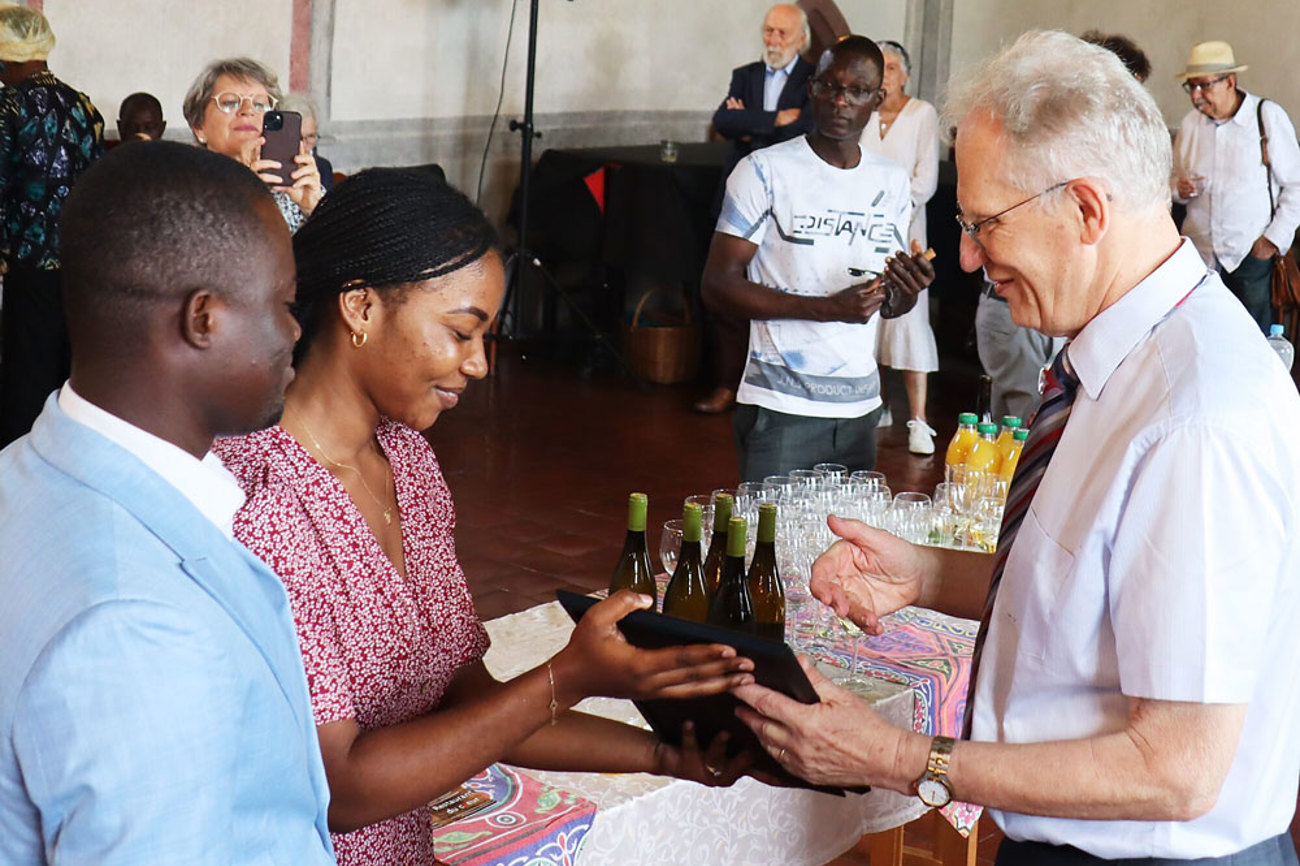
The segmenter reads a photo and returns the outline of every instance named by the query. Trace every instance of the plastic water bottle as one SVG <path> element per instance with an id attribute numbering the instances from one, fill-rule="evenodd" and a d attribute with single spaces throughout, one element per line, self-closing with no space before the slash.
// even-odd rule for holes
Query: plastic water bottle
<path id="1" fill-rule="evenodd" d="M 1292 368 L 1294 357 L 1294 348 L 1284 335 L 1284 328 L 1282 324 L 1272 324 L 1267 341 L 1277 354 L 1288 371 Z"/>

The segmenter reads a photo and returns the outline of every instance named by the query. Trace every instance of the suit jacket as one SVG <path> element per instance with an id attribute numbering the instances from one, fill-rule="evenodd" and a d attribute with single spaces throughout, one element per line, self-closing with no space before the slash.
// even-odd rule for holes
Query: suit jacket
<path id="1" fill-rule="evenodd" d="M 739 160 L 752 151 L 808 133 L 814 128 L 809 106 L 808 83 L 815 66 L 799 56 L 778 99 L 778 111 L 790 108 L 801 108 L 798 121 L 781 127 L 775 125 L 777 111 L 763 111 L 765 64 L 761 60 L 733 69 L 728 98 L 739 98 L 747 106 L 743 109 L 727 109 L 725 98 L 713 115 L 713 125 L 720 134 L 733 142 L 732 153 L 724 167 L 723 182 Z"/>
<path id="2" fill-rule="evenodd" d="M 52 395 L 30 434 L 0 453 L 0 721 L 0 863 L 326 864 L 334 862 L 327 826 L 328 791 L 290 609 L 281 583 L 265 564 L 227 537 L 174 488 L 128 452 L 65 415 Z"/>

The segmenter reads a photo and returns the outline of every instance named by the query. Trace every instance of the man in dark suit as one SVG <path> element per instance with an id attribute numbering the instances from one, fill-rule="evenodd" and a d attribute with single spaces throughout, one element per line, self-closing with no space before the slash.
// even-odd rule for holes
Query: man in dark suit
<path id="1" fill-rule="evenodd" d="M 794 4 L 778 4 L 767 11 L 762 27 L 764 47 L 762 59 L 737 68 L 733 71 L 728 95 L 713 116 L 713 127 L 734 145 L 725 162 L 718 198 L 721 202 L 721 188 L 739 160 L 752 151 L 808 133 L 813 129 L 809 110 L 808 81 L 815 67 L 799 55 L 810 42 L 809 22 L 803 10 Z M 708 324 L 715 388 L 711 394 L 695 404 L 696 411 L 713 414 L 727 410 L 734 404 L 736 385 L 743 367 L 748 337 L 748 323 L 714 315 Z"/>

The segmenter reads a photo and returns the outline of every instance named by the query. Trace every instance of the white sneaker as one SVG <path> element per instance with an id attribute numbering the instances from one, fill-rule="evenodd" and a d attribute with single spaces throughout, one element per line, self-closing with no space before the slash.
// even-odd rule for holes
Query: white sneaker
<path id="1" fill-rule="evenodd" d="M 911 419 L 906 423 L 909 430 L 908 440 L 910 452 L 919 455 L 930 455 L 935 452 L 934 437 L 937 432 L 922 419 Z"/>
<path id="2" fill-rule="evenodd" d="M 892 426 L 894 422 L 892 417 L 892 413 L 887 405 L 877 423 L 877 428 L 888 427 Z"/>

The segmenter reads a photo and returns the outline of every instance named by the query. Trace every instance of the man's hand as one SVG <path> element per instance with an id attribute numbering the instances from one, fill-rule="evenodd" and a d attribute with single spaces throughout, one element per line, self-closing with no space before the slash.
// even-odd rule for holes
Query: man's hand
<path id="1" fill-rule="evenodd" d="M 1278 247 L 1265 237 L 1261 236 L 1253 243 L 1250 253 L 1251 256 L 1258 259 L 1270 259 L 1278 253 Z"/>
<path id="2" fill-rule="evenodd" d="M 910 770 L 899 760 L 905 745 L 913 745 L 911 751 L 921 755 L 920 746 L 905 741 L 919 737 L 886 721 L 854 695 L 826 679 L 808 657 L 799 659 L 820 700 L 808 706 L 757 684 L 735 688 L 732 693 L 749 706 L 737 708 L 737 715 L 754 731 L 765 750 L 787 770 L 815 784 L 848 786 L 879 785 L 901 791 L 907 790 Z M 911 776 L 919 777 L 924 762 Z"/>
<path id="3" fill-rule="evenodd" d="M 841 321 L 856 324 L 866 323 L 880 308 L 886 297 L 881 278 L 877 277 L 870 282 L 853 285 L 825 298 L 827 312 L 822 321 Z"/>
<path id="4" fill-rule="evenodd" d="M 885 299 L 881 312 L 882 318 L 896 318 L 910 311 L 915 305 L 919 292 L 930 285 L 935 277 L 935 271 L 926 252 L 922 250 L 920 243 L 914 239 L 911 243 L 911 255 L 900 254 L 886 259 L 886 267 L 882 282 L 885 292 Z"/>
<path id="5" fill-rule="evenodd" d="M 925 568 L 918 547 L 886 531 L 873 528 L 859 521 L 832 516 L 828 517 L 828 526 L 840 538 L 813 563 L 809 589 L 815 597 L 835 610 L 837 615 L 846 616 L 870 634 L 880 634 L 879 618 L 918 601 L 923 588 Z"/>
<path id="6" fill-rule="evenodd" d="M 777 111 L 775 122 L 775 127 L 782 127 L 796 122 L 801 117 L 801 109 L 797 107 Z"/>
<path id="7" fill-rule="evenodd" d="M 725 104 L 725 108 L 732 110 L 742 110 L 746 107 L 741 99 L 734 97 L 727 97 Z"/>

